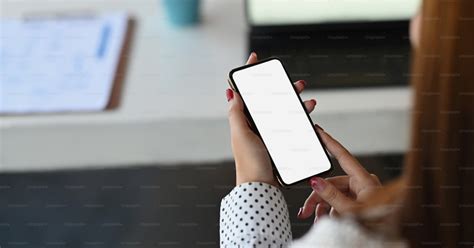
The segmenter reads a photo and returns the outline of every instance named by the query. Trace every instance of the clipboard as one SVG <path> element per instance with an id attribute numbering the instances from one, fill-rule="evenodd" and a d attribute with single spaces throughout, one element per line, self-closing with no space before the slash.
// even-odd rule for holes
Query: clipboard
<path id="1" fill-rule="evenodd" d="M 8 52 L 16 50 L 7 46 L 0 50 L 2 57 L 7 53 L 2 65 L 6 64 L 6 72 L 0 81 L 0 86 L 3 90 L 0 95 L 3 99 L 0 103 L 0 115 L 25 114 L 37 114 L 87 112 L 92 112 L 115 109 L 119 106 L 135 27 L 135 22 L 132 17 L 124 13 L 113 13 L 97 15 L 89 13 L 80 13 L 37 14 L 29 14 L 21 20 L 15 20 L 10 23 L 3 21 L 7 28 L 17 28 L 22 25 L 32 25 L 30 39 L 35 41 L 35 32 L 57 44 L 59 52 L 57 58 L 64 58 L 65 68 L 51 68 L 49 57 L 39 57 L 39 61 L 27 61 L 25 71 L 17 71 L 20 67 L 15 67 L 15 55 L 11 56 L 11 61 L 9 61 Z M 84 44 L 72 37 L 60 37 L 57 42 L 49 36 L 45 36 L 45 28 L 58 23 L 62 25 L 55 25 L 56 29 L 64 28 L 66 35 L 76 34 L 69 29 L 79 28 L 89 25 L 100 25 L 101 30 L 95 30 L 100 27 L 90 27 L 90 36 L 85 29 L 79 31 L 85 32 Z M 30 66 L 47 67 L 44 74 L 49 76 L 41 82 L 42 78 L 28 77 L 28 68 Z M 78 82 L 78 90 L 71 89 L 69 93 L 62 88 L 67 87 L 69 80 L 61 79 L 61 75 L 67 75 Z M 11 38 L 10 43 L 20 48 L 18 52 L 25 48 L 21 37 L 17 39 Z M 80 73 L 75 74 L 68 71 L 69 67 L 81 67 L 86 77 L 82 78 Z M 77 56 L 68 53 L 75 49 L 74 45 L 79 46 L 86 46 L 78 48 Z M 37 48 L 41 53 L 48 49 L 48 46 Z M 20 83 L 15 82 L 15 75 L 20 75 Z M 9 42 L 8 29 L 7 34 L 3 39 Z M 81 100 L 85 108 L 81 109 Z M 75 60 L 81 60 L 82 65 Z M 72 49 L 66 47 L 71 44 Z M 57 65 L 63 66 L 60 61 Z M 53 36 L 57 33 L 51 31 Z M 89 85 L 84 87 L 81 83 Z M 63 101 L 66 106 L 61 106 Z M 68 63 L 76 63 L 69 66 Z M 54 82 L 50 85 L 46 85 L 50 82 Z M 31 84 L 31 90 L 27 84 Z M 50 99 L 46 93 L 50 93 Z M 15 29 L 9 32 L 14 33 Z M 100 23 L 103 19 L 105 23 Z M 25 85 L 23 89 L 19 87 Z M 56 88 L 62 89 L 55 91 Z"/>
<path id="2" fill-rule="evenodd" d="M 115 109 L 119 106 L 122 93 L 123 86 L 125 79 L 127 68 L 128 68 L 129 56 L 132 44 L 132 38 L 134 34 L 136 23 L 135 19 L 129 17 L 127 21 L 127 28 L 123 46 L 121 51 L 120 56 L 116 70 L 114 79 L 112 85 L 110 97 L 108 102 L 106 106 L 106 110 L 110 110 Z"/>

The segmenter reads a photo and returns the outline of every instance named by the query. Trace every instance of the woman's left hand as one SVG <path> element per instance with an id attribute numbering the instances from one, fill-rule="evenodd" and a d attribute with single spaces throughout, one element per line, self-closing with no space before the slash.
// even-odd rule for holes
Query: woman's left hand
<path id="1" fill-rule="evenodd" d="M 229 104 L 228 118 L 230 122 L 232 150 L 234 155 L 236 167 L 236 185 L 248 182 L 262 182 L 277 186 L 279 185 L 274 175 L 269 155 L 262 141 L 258 135 L 253 132 L 249 125 L 246 117 L 244 113 L 244 105 L 239 94 L 227 88 L 226 93 Z M 316 105 L 316 100 L 310 100 L 303 102 L 308 113 L 313 111 Z M 304 89 L 305 83 L 302 79 L 293 84 L 299 95 Z M 248 59 L 247 64 L 252 64 L 257 62 L 257 55 L 253 52 Z"/>

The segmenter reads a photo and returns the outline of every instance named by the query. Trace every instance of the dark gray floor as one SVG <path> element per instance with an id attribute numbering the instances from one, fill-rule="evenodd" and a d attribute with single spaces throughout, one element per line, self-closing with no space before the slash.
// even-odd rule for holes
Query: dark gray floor
<path id="1" fill-rule="evenodd" d="M 156 166 L 121 169 L 67 171 L 56 172 L 0 174 L 0 248 L 21 247 L 105 247 L 109 248 L 130 247 L 218 247 L 218 227 L 219 205 L 221 198 L 232 189 L 234 181 L 234 172 L 233 163 L 225 162 L 220 164 L 167 167 Z M 299 237 L 307 231 L 311 224 L 311 220 L 301 221 L 295 218 L 297 210 L 311 191 L 308 185 L 302 184 L 284 192 L 289 205 L 294 237 Z M 383 181 L 398 175 L 402 159 L 400 155 L 359 158 L 370 171 L 379 175 Z M 341 173 L 337 168 L 333 174 Z"/>

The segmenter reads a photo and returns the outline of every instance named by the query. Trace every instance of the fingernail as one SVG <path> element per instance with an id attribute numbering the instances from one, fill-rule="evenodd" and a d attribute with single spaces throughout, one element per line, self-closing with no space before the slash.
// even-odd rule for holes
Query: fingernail
<path id="1" fill-rule="evenodd" d="M 317 223 L 319 218 L 317 217 L 316 216 L 313 223 Z"/>
<path id="2" fill-rule="evenodd" d="M 312 103 L 316 105 L 316 100 L 315 99 L 311 99 L 311 101 L 314 102 Z"/>
<path id="3" fill-rule="evenodd" d="M 312 177 L 310 181 L 311 187 L 317 192 L 322 192 L 326 186 L 326 182 L 321 178 L 317 177 Z"/>
<path id="4" fill-rule="evenodd" d="M 230 89 L 226 89 L 226 93 L 227 101 L 229 101 L 233 99 L 234 95 L 233 96 L 233 91 Z"/>
<path id="5" fill-rule="evenodd" d="M 300 207 L 297 215 L 297 218 L 301 218 L 300 217 L 303 211 L 303 207 Z"/>
<path id="6" fill-rule="evenodd" d="M 308 83 L 304 80 L 300 80 L 300 81 L 305 87 L 307 84 Z"/>
<path id="7" fill-rule="evenodd" d="M 315 125 L 315 126 L 324 131 L 324 130 L 320 125 L 316 124 Z M 314 99 L 313 98 L 313 100 L 314 100 Z"/>

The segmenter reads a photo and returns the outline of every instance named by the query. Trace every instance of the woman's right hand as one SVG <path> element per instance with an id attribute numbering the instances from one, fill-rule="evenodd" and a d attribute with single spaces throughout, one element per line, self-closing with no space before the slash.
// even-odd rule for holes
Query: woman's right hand
<path id="1" fill-rule="evenodd" d="M 343 146 L 320 127 L 316 125 L 316 129 L 328 151 L 332 154 L 339 163 L 342 169 L 347 175 L 333 177 L 325 179 L 317 177 L 313 177 L 310 181 L 313 191 L 307 199 L 298 214 L 298 218 L 303 219 L 310 217 L 315 212 L 315 221 L 320 217 L 324 215 L 331 214 L 331 216 L 341 213 L 349 212 L 357 207 L 361 202 L 365 201 L 372 192 L 382 186 L 379 180 L 374 174 L 370 174 L 358 161 L 355 157 L 350 154 Z"/>

